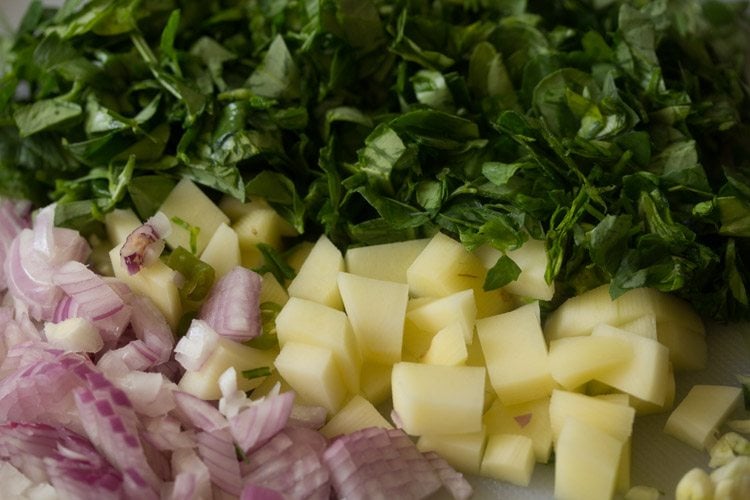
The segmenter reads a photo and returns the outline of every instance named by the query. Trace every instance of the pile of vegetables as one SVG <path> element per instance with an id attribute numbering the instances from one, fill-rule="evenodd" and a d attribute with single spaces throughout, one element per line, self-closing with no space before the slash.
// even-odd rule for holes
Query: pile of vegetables
<path id="1" fill-rule="evenodd" d="M 37 206 L 57 201 L 55 223 L 91 234 L 101 230 L 102 215 L 116 207 L 133 207 L 143 219 L 150 217 L 179 178 L 189 177 L 214 197 L 227 193 L 239 199 L 261 194 L 307 239 L 324 232 L 340 247 L 415 238 L 441 230 L 459 237 L 469 250 L 487 242 L 502 250 L 517 248 L 529 237 L 545 238 L 549 259 L 547 278 L 558 282 L 556 301 L 610 281 L 613 298 L 634 287 L 649 286 L 685 297 L 708 317 L 733 320 L 750 318 L 748 265 L 750 226 L 750 104 L 746 74 L 748 40 L 746 3 L 687 0 L 629 1 L 419 0 L 223 1 L 69 0 L 57 11 L 33 2 L 16 34 L 0 43 L 0 194 L 32 200 Z M 508 259 L 500 259 L 484 285 L 491 290 L 513 280 L 520 270 Z"/>

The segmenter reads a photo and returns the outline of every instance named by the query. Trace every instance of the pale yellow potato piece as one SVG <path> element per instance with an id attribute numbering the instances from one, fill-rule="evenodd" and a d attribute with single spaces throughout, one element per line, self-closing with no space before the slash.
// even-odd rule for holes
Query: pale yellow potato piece
<path id="1" fill-rule="evenodd" d="M 655 314 L 647 314 L 622 324 L 614 325 L 621 329 L 640 336 L 654 340 L 658 340 L 657 320 Z"/>
<path id="2" fill-rule="evenodd" d="M 549 349 L 549 358 L 550 372 L 553 378 L 566 389 L 571 390 L 595 378 L 599 374 L 630 361 L 633 356 L 633 350 L 629 342 L 617 337 L 595 336 L 581 336 L 556 339 L 550 342 Z"/>
<path id="3" fill-rule="evenodd" d="M 705 335 L 699 331 L 688 328 L 681 324 L 667 320 L 657 322 L 657 333 L 659 342 L 668 348 L 670 360 L 674 367 L 675 371 L 693 371 L 705 369 L 708 355 L 708 350 Z"/>
<path id="4" fill-rule="evenodd" d="M 243 371 L 261 368 L 273 368 L 276 355 L 278 351 L 272 349 L 266 350 L 256 349 L 221 337 L 215 349 L 198 371 L 186 371 L 178 383 L 178 388 L 183 391 L 205 400 L 217 400 L 222 396 L 218 383 L 219 377 L 230 367 L 234 368 L 238 374 L 237 380 L 239 390 L 249 391 L 260 385 L 265 377 L 260 377 L 249 379 L 240 375 Z"/>
<path id="5" fill-rule="evenodd" d="M 514 261 L 521 271 L 517 279 L 505 286 L 504 290 L 512 294 L 534 300 L 551 300 L 554 295 L 554 283 L 548 284 L 545 278 L 547 263 L 547 257 L 544 240 L 528 239 L 519 249 L 509 251 L 505 254 Z M 489 245 L 485 244 L 478 248 L 475 252 L 487 269 L 492 268 L 503 253 Z"/>
<path id="6" fill-rule="evenodd" d="M 337 366 L 334 352 L 328 348 L 293 341 L 289 341 L 283 345 L 275 361 L 275 367 L 284 379 L 301 398 L 310 403 L 324 407 L 327 411 L 329 416 L 335 414 L 344 404 L 347 393 L 347 387 L 342 379 L 340 371 Z"/>
<path id="7" fill-rule="evenodd" d="M 318 302 L 332 308 L 342 310 L 343 304 L 338 287 L 338 273 L 344 270 L 344 260 L 340 251 L 325 235 L 321 235 L 312 248 L 296 276 L 289 285 L 287 290 L 290 296 Z"/>
<path id="8" fill-rule="evenodd" d="M 380 405 L 390 398 L 391 394 L 391 377 L 393 364 L 374 363 L 369 361 L 363 361 L 360 376 L 360 394 L 374 405 Z"/>
<path id="9" fill-rule="evenodd" d="M 669 354 L 668 349 L 658 342 L 625 331 L 611 326 L 604 324 L 596 326 L 591 336 L 613 337 L 628 342 L 631 346 L 633 354 L 632 358 L 619 366 L 610 369 L 597 375 L 596 379 L 610 386 L 647 402 L 657 405 L 661 405 L 665 403 L 668 390 L 670 373 L 669 368 Z"/>
<path id="10" fill-rule="evenodd" d="M 629 291 L 619 297 L 615 302 L 617 309 L 618 323 L 624 323 L 647 314 L 652 314 L 656 317 L 657 323 L 666 322 L 680 325 L 683 329 L 692 330 L 702 335 L 705 334 L 705 327 L 701 318 L 687 302 L 671 294 L 651 288 L 638 288 Z"/>
<path id="11" fill-rule="evenodd" d="M 484 398 L 485 369 L 478 367 L 429 365 L 407 362 L 400 362 L 393 365 L 392 378 L 392 391 L 393 407 L 402 422 L 404 431 L 411 435 L 434 434 L 448 434 L 478 432 L 482 427 L 482 414 Z"/>
<path id="12" fill-rule="evenodd" d="M 547 463 L 550 457 L 552 448 L 552 431 L 549 412 L 550 397 L 537 400 L 508 406 L 503 405 L 499 400 L 495 400 L 483 416 L 483 421 L 487 430 L 488 434 L 517 434 L 529 437 L 532 441 L 536 461 L 540 463 Z"/>
<path id="13" fill-rule="evenodd" d="M 601 323 L 608 324 L 618 324 L 617 309 L 609 294 L 609 285 L 603 285 L 568 299 L 549 315 L 544 325 L 544 333 L 550 341 L 560 338 L 584 335 L 589 335 L 595 326 Z"/>
<path id="14" fill-rule="evenodd" d="M 122 263 L 120 252 L 122 243 L 112 249 L 109 254 L 114 276 L 129 286 L 132 291 L 146 297 L 150 298 L 164 316 L 173 331 L 176 329 L 182 314 L 182 307 L 179 290 L 176 285 L 177 277 L 177 272 L 170 268 L 162 261 L 158 259 L 148 266 L 143 268 L 136 274 L 130 275 Z"/>
<path id="15" fill-rule="evenodd" d="M 115 209 L 105 215 L 105 226 L 110 243 L 114 246 L 123 244 L 130 233 L 141 225 L 142 222 L 132 209 Z"/>
<path id="16" fill-rule="evenodd" d="M 261 304 L 269 302 L 281 306 L 285 305 L 289 298 L 285 288 L 281 285 L 272 273 L 266 273 L 262 275 L 262 284 L 259 299 Z"/>
<path id="17" fill-rule="evenodd" d="M 197 185 L 187 178 L 183 178 L 176 185 L 163 202 L 159 210 L 165 214 L 172 224 L 172 230 L 165 240 L 172 249 L 181 246 L 191 251 L 190 238 L 190 232 L 185 228 L 175 223 L 173 219 L 178 218 L 193 227 L 199 228 L 197 239 L 196 251 L 199 255 L 205 248 L 216 230 L 223 223 L 229 223 L 229 219 L 218 207 Z"/>
<path id="18" fill-rule="evenodd" d="M 556 446 L 554 497 L 558 500 L 597 500 L 613 498 L 615 490 L 620 460 L 622 453 L 623 442 L 597 427 L 585 423 L 575 418 L 570 417 L 565 419 Z"/>
<path id="19" fill-rule="evenodd" d="M 234 230 L 225 223 L 222 222 L 216 230 L 203 251 L 200 256 L 201 260 L 213 267 L 215 274 L 217 280 L 236 267 L 241 266 L 241 256 L 238 236 Z"/>
<path id="20" fill-rule="evenodd" d="M 405 318 L 408 299 L 408 286 L 404 283 L 398 283 L 368 278 L 345 272 L 339 272 L 337 281 L 344 308 L 354 331 L 363 359 L 381 363 L 394 363 L 401 360 Z"/>
<path id="21" fill-rule="evenodd" d="M 426 364 L 431 364 L 452 366 L 465 364 L 468 356 L 467 348 L 461 324 L 456 321 L 437 332 L 432 338 L 429 348 L 420 361 Z"/>
<path id="22" fill-rule="evenodd" d="M 664 432 L 699 450 L 708 449 L 714 444 L 716 439 L 714 433 L 727 417 L 737 408 L 742 398 L 742 389 L 738 387 L 715 385 L 695 385 L 690 390 L 687 395 L 671 413 L 664 427 Z"/>
<path id="23" fill-rule="evenodd" d="M 481 460 L 484 453 L 487 441 L 487 435 L 484 429 L 476 432 L 455 434 L 426 434 L 419 437 L 416 444 L 418 449 L 423 452 L 433 451 L 437 453 L 453 467 L 463 473 L 476 475 L 480 473 Z"/>
<path id="24" fill-rule="evenodd" d="M 407 270 L 422 251 L 423 251 L 430 239 L 417 239 L 398 242 L 381 244 L 350 248 L 346 252 L 345 257 L 346 269 L 350 273 L 369 278 L 407 284 Z"/>
<path id="25" fill-rule="evenodd" d="M 481 289 L 486 275 L 486 271 L 481 261 L 473 254 L 467 251 L 461 243 L 442 233 L 436 233 L 407 270 L 407 281 L 409 285 L 411 294 L 415 296 L 442 297 L 460 291 L 468 289 Z"/>
<path id="26" fill-rule="evenodd" d="M 300 342 L 326 348 L 334 353 L 336 363 L 340 370 L 342 379 L 352 394 L 358 393 L 361 367 L 361 357 L 355 336 L 349 321 L 344 312 L 331 308 L 319 303 L 295 297 L 291 297 L 278 314 L 275 322 L 279 344 L 282 348 L 289 341 Z"/>
<path id="27" fill-rule="evenodd" d="M 233 207 L 230 211 L 236 218 L 231 226 L 237 234 L 242 256 L 243 265 L 252 268 L 263 264 L 263 258 L 257 244 L 266 244 L 277 250 L 282 250 L 282 237 L 287 236 L 296 236 L 298 232 L 284 219 L 262 198 L 256 198 L 237 207 Z"/>
<path id="28" fill-rule="evenodd" d="M 484 455 L 481 463 L 480 472 L 482 476 L 512 483 L 521 486 L 528 486 L 535 466 L 535 459 L 532 440 L 528 436 L 509 434 L 489 435 Z"/>
<path id="29" fill-rule="evenodd" d="M 329 439 L 339 435 L 348 434 L 365 428 L 376 427 L 387 429 L 392 429 L 393 425 L 382 416 L 372 403 L 359 395 L 354 395 L 320 430 L 321 434 Z"/>
<path id="30" fill-rule="evenodd" d="M 550 399 L 549 413 L 553 442 L 557 441 L 567 418 L 572 417 L 584 423 L 588 426 L 597 428 L 623 442 L 632 435 L 635 410 L 629 406 L 599 398 L 561 390 L 554 390 Z"/>
<path id="31" fill-rule="evenodd" d="M 539 302 L 533 302 L 507 313 L 478 320 L 476 324 L 477 334 L 481 345 L 490 379 L 499 399 L 506 405 L 515 404 L 542 398 L 550 394 L 554 386 L 554 381 L 550 373 L 547 349 L 540 325 Z"/>
<path id="32" fill-rule="evenodd" d="M 466 344 L 471 343 L 473 339 L 474 325 L 476 320 L 477 310 L 473 290 L 467 289 L 430 301 L 420 307 L 411 308 L 405 316 L 419 329 L 435 333 L 452 324 L 458 323 Z"/>

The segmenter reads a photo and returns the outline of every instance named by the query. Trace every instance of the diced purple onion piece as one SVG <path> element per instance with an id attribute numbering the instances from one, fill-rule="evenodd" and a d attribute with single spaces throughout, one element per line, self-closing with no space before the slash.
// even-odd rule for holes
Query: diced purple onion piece
<path id="1" fill-rule="evenodd" d="M 9 248 L 15 237 L 24 229 L 28 228 L 30 225 L 28 217 L 28 204 L 24 204 L 23 207 L 16 202 L 3 198 L 0 202 L 0 291 L 4 291 L 7 287 L 4 263 L 8 254 Z"/>
<path id="2" fill-rule="evenodd" d="M 196 440 L 198 444 L 198 454 L 206 465 L 209 471 L 212 483 L 228 494 L 238 496 L 242 489 L 242 479 L 240 473 L 240 468 L 231 434 L 225 427 L 210 432 L 204 431 L 196 433 Z"/>
<path id="3" fill-rule="evenodd" d="M 203 364 L 215 349 L 219 340 L 219 336 L 204 320 L 193 319 L 186 333 L 177 343 L 174 349 L 175 358 L 185 370 L 192 371 L 196 371 L 200 369 Z"/>
<path id="4" fill-rule="evenodd" d="M 175 399 L 177 413 L 176 414 L 182 421 L 186 425 L 192 428 L 210 432 L 228 427 L 228 423 L 225 417 L 220 413 L 218 409 L 207 402 L 188 393 L 180 391 L 174 391 L 173 395 Z"/>
<path id="5" fill-rule="evenodd" d="M 157 260 L 161 254 L 165 246 L 164 238 L 171 232 L 171 224 L 165 213 L 158 212 L 143 224 L 131 232 L 127 237 L 120 251 L 120 257 L 125 268 L 130 275 L 138 273 L 143 267 L 147 267 Z"/>
<path id="6" fill-rule="evenodd" d="M 273 437 L 277 433 L 286 426 L 294 401 L 294 392 L 286 392 L 275 396 L 269 396 L 254 403 L 229 419 L 229 428 L 234 439 L 240 449 L 246 453 L 250 453 Z"/>
<path id="7" fill-rule="evenodd" d="M 148 461 L 147 454 L 138 434 L 138 418 L 125 393 L 110 382 L 101 373 L 95 372 L 86 376 L 87 386 L 74 391 L 76 405 L 84 430 L 94 446 L 123 474 L 125 486 L 134 489 L 144 495 L 149 491 L 154 494 L 161 489 L 161 481 Z"/>
<path id="8" fill-rule="evenodd" d="M 471 485 L 461 473 L 457 471 L 443 458 L 433 451 L 422 453 L 433 467 L 439 476 L 444 487 L 452 496 L 456 500 L 468 500 L 473 494 L 473 489 Z"/>
<path id="9" fill-rule="evenodd" d="M 199 318 L 203 320 L 221 336 L 240 342 L 252 339 L 261 333 L 260 302 L 260 292 L 262 284 L 262 279 L 260 275 L 246 268 L 237 266 L 221 278 L 213 287 L 209 295 L 201 307 Z"/>
<path id="10" fill-rule="evenodd" d="M 331 472 L 331 478 L 334 489 L 340 498 L 355 499 L 383 498 L 418 499 L 427 498 L 442 487 L 442 481 L 428 460 L 423 456 L 405 433 L 398 429 L 385 429 L 373 427 L 337 437 L 324 452 L 323 460 Z"/>
<path id="11" fill-rule="evenodd" d="M 285 500 L 285 496 L 272 489 L 248 483 L 244 487 L 240 496 L 240 500 Z"/>
<path id="12" fill-rule="evenodd" d="M 70 261 L 59 268 L 55 273 L 53 278 L 54 282 L 70 299 L 65 315 L 58 314 L 56 320 L 60 321 L 72 317 L 82 317 L 90 321 L 100 332 L 106 344 L 113 345 L 128 325 L 131 318 L 131 309 L 106 282 L 103 278 L 95 273 L 82 263 L 74 261 Z"/>
<path id="13" fill-rule="evenodd" d="M 286 498 L 305 498 L 328 499 L 331 493 L 330 472 L 321 459 L 326 443 L 325 437 L 312 430 L 303 428 L 287 428 L 278 433 L 264 445 L 248 455 L 242 465 L 245 483 L 265 487 L 279 492 Z"/>

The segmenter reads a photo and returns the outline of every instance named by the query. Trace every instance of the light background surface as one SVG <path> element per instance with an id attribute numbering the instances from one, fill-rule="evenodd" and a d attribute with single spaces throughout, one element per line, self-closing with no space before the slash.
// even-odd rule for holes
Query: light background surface
<path id="1" fill-rule="evenodd" d="M 666 500 L 674 498 L 674 488 L 680 477 L 692 467 L 708 468 L 708 453 L 697 451 L 661 432 L 668 414 L 636 418 L 632 451 L 632 485 L 646 485 L 655 487 L 662 491 Z M 697 383 L 712 384 L 737 385 L 736 373 L 750 373 L 750 350 L 744 337 L 750 338 L 750 325 L 721 325 L 709 324 L 709 366 L 705 371 L 680 375 L 677 380 L 677 402 L 683 398 L 691 386 Z M 552 498 L 554 478 L 554 468 L 550 465 L 537 465 L 529 488 L 521 488 L 481 478 L 471 478 L 476 490 L 475 499 L 505 498 L 518 499 L 543 499 Z M 11 25 L 18 22 L 30 0 L 0 0 L 0 10 Z M 734 418 L 750 418 L 750 412 L 738 411 Z M 45 0 L 48 5 L 60 5 L 64 0 Z"/>

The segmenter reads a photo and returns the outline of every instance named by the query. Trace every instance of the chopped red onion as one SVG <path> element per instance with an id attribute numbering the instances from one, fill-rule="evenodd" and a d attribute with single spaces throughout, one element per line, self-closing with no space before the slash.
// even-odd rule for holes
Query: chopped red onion
<path id="1" fill-rule="evenodd" d="M 278 492 L 269 488 L 264 487 L 252 484 L 246 484 L 244 487 L 240 496 L 240 500 L 285 500 L 285 496 Z"/>
<path id="2" fill-rule="evenodd" d="M 261 333 L 260 303 L 260 294 L 262 279 L 260 275 L 246 268 L 237 266 L 224 276 L 213 286 L 209 295 L 201 308 L 199 318 L 206 321 L 219 335 L 241 342 L 252 339 Z"/>
<path id="3" fill-rule="evenodd" d="M 99 330 L 105 343 L 114 344 L 130 322 L 131 316 L 131 310 L 103 278 L 95 273 L 83 264 L 75 261 L 70 261 L 63 265 L 55 272 L 53 280 L 67 296 L 66 300 L 61 300 L 55 315 L 56 322 L 73 317 L 82 317 L 92 322 Z"/>
<path id="4" fill-rule="evenodd" d="M 158 259 L 165 247 L 165 239 L 171 231 L 171 224 L 167 216 L 163 212 L 158 212 L 143 224 L 131 232 L 127 237 L 120 251 L 120 255 L 124 266 L 130 275 L 138 273 L 143 267 L 147 267 Z"/>
<path id="5" fill-rule="evenodd" d="M 420 499 L 429 497 L 442 487 L 442 481 L 428 460 L 423 456 L 405 433 L 399 429 L 385 429 L 373 427 L 337 437 L 323 454 L 323 459 L 331 473 L 331 480 L 335 491 L 340 498 L 355 499 L 386 498 L 391 497 L 403 499 Z"/>
<path id="6" fill-rule="evenodd" d="M 19 211 L 19 204 L 10 200 L 2 199 L 0 202 L 0 291 L 6 290 L 7 286 L 4 263 L 8 254 L 11 243 L 18 234 L 24 229 L 30 226 L 28 215 L 28 204 L 24 205 L 23 211 Z"/>
<path id="7" fill-rule="evenodd" d="M 195 429 L 209 432 L 227 427 L 228 423 L 225 417 L 216 408 L 206 401 L 184 392 L 180 391 L 174 391 L 174 395 L 178 417 L 187 425 Z"/>
<path id="8" fill-rule="evenodd" d="M 28 345 L 21 345 L 10 350 L 3 368 L 15 366 L 13 371 L 0 379 L 0 422 L 23 421 L 45 423 L 52 425 L 63 425 L 77 431 L 83 430 L 77 414 L 75 402 L 72 395 L 74 391 L 85 386 L 84 380 L 80 374 L 95 369 L 87 359 L 75 353 L 65 353 L 61 351 L 35 349 Z"/>
<path id="9" fill-rule="evenodd" d="M 12 422 L 0 425 L 0 458 L 7 460 L 27 476 L 38 482 L 49 482 L 54 486 L 59 498 L 72 500 L 87 499 L 122 499 L 122 475 L 103 458 L 85 438 L 64 428 L 41 424 Z"/>
<path id="10" fill-rule="evenodd" d="M 307 405 L 296 403 L 293 405 L 289 420 L 289 425 L 318 430 L 325 425 L 327 417 L 327 411 L 325 407 L 314 405 Z"/>
<path id="11" fill-rule="evenodd" d="M 191 449 L 196 446 L 195 437 L 195 432 L 192 430 L 183 430 L 180 420 L 173 416 L 165 413 L 165 414 L 155 417 L 140 419 L 144 424 L 145 429 L 141 436 L 157 449 L 164 451 L 175 451 L 183 449 Z"/>
<path id="12" fill-rule="evenodd" d="M 138 433 L 138 418 L 126 394 L 110 382 L 100 373 L 94 372 L 86 375 L 87 386 L 74 391 L 75 400 L 79 415 L 86 434 L 97 449 L 123 474 L 124 488 L 125 492 L 134 497 L 157 498 L 161 487 L 161 481 L 149 463 Z"/>
<path id="13" fill-rule="evenodd" d="M 264 445 L 249 455 L 242 464 L 243 468 L 245 484 L 265 487 L 280 493 L 286 498 L 308 498 L 326 500 L 330 498 L 331 490 L 329 469 L 323 463 L 322 454 L 326 444 L 325 438 L 317 432 L 303 428 L 287 428 L 278 433 Z"/>
<path id="14" fill-rule="evenodd" d="M 452 496 L 455 500 L 468 500 L 473 494 L 473 489 L 471 485 L 461 473 L 457 471 L 444 459 L 435 452 L 431 451 L 423 453 L 423 454 L 433 467 L 440 478 L 444 487 Z"/>
<path id="15" fill-rule="evenodd" d="M 240 473 L 240 468 L 231 434 L 226 428 L 209 431 L 201 431 L 196 434 L 199 455 L 208 468 L 212 483 L 228 494 L 238 496 L 242 489 L 242 479 Z"/>
<path id="16" fill-rule="evenodd" d="M 166 500 L 180 500 L 191 499 L 206 500 L 212 498 L 212 492 L 209 468 L 200 459 L 192 449 L 178 449 L 172 455 L 172 469 L 175 476 L 175 480 L 169 492 L 162 497 Z"/>
<path id="17" fill-rule="evenodd" d="M 232 435 L 239 448 L 246 453 L 250 453 L 264 444 L 286 426 L 293 406 L 294 398 L 294 392 L 286 392 L 278 395 L 265 397 L 242 410 L 237 414 L 229 419 L 229 428 Z"/>
<path id="18" fill-rule="evenodd" d="M 58 267 L 71 260 L 82 262 L 88 258 L 91 250 L 86 240 L 73 230 L 54 227 L 54 204 L 39 211 L 32 229 L 24 229 L 12 240 L 4 264 L 4 269 L 9 293 L 27 307 L 32 318 L 36 320 L 48 321 L 52 320 L 57 304 L 62 296 L 62 292 L 53 281 L 53 276 Z"/>
<path id="19" fill-rule="evenodd" d="M 219 335 L 204 321 L 195 318 L 191 323 L 186 333 L 177 343 L 174 349 L 175 358 L 187 371 L 196 371 L 200 369 L 203 364 L 215 349 L 219 340 Z"/>

